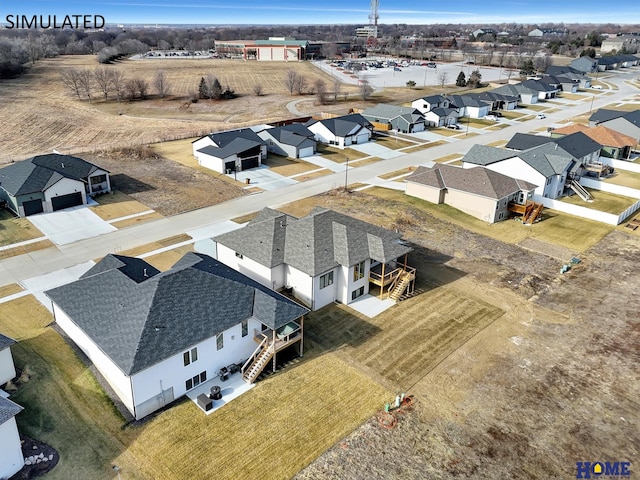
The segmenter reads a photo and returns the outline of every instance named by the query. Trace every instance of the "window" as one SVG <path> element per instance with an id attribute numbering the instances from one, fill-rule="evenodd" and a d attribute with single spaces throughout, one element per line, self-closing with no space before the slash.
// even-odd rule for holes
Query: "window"
<path id="1" fill-rule="evenodd" d="M 197 347 L 195 347 L 188 351 L 183 354 L 184 366 L 186 366 L 193 362 L 197 361 L 198 357 L 197 351 Z"/>
<path id="2" fill-rule="evenodd" d="M 238 258 L 243 259 L 243 255 L 237 252 L 235 252 L 235 256 Z"/>
<path id="3" fill-rule="evenodd" d="M 185 386 L 186 390 L 188 391 L 206 381 L 207 377 L 206 371 L 202 372 L 187 380 L 186 379 Z"/>
<path id="4" fill-rule="evenodd" d="M 92 185 L 98 184 L 106 182 L 106 174 L 101 174 L 103 175 L 99 175 L 91 177 L 90 180 Z"/>
<path id="5" fill-rule="evenodd" d="M 364 294 L 364 286 L 363 286 L 358 289 L 354 290 L 352 293 L 352 300 L 354 300 Z"/>
<path id="6" fill-rule="evenodd" d="M 320 289 L 322 289 L 328 286 L 333 284 L 333 271 L 331 271 L 326 274 L 321 276 L 320 279 Z"/>
<path id="7" fill-rule="evenodd" d="M 223 348 L 224 344 L 224 342 L 223 333 L 221 333 L 216 336 L 216 346 L 217 350 L 221 350 Z"/>
<path id="8" fill-rule="evenodd" d="M 243 320 L 241 325 L 242 329 L 242 337 L 246 337 L 248 334 L 248 320 L 244 319 L 246 320 Z"/>
<path id="9" fill-rule="evenodd" d="M 365 271 L 365 261 L 358 263 L 354 267 L 354 274 L 353 278 L 354 282 L 364 277 Z"/>

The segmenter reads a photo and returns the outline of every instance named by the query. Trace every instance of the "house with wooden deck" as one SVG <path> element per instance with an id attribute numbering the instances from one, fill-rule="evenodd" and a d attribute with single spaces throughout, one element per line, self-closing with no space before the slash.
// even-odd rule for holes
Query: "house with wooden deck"
<path id="1" fill-rule="evenodd" d="M 36 156 L 29 159 L 12 163 L 0 169 L 0 202 L 17 215 L 23 217 L 40 213 L 46 213 L 68 208 L 88 204 L 88 198 L 98 194 L 106 193 L 112 190 L 108 171 L 78 157 L 54 153 Z"/>
<path id="2" fill-rule="evenodd" d="M 413 250 L 402 241 L 400 234 L 325 208 L 317 207 L 305 217 L 297 218 L 276 210 L 265 208 L 244 227 L 215 237 L 217 259 L 273 290 L 285 289 L 313 311 L 335 302 L 348 304 L 369 293 L 371 284 L 377 285 L 379 298 L 389 297 L 397 301 L 403 293 L 413 288 L 416 270 L 407 264 L 407 254 Z"/>
<path id="3" fill-rule="evenodd" d="M 88 357 L 134 417 L 140 419 L 171 403 L 202 383 L 217 376 L 224 369 L 241 368 L 245 381 L 252 383 L 271 361 L 275 370 L 277 354 L 286 348 L 297 348 L 299 355 L 303 353 L 303 318 L 308 309 L 207 255 L 187 252 L 169 271 L 161 272 L 141 259 L 117 255 L 107 255 L 76 281 L 44 292 L 51 300 L 55 322 Z"/>
<path id="4" fill-rule="evenodd" d="M 437 164 L 432 168 L 420 166 L 406 179 L 406 194 L 437 204 L 446 204 L 488 223 L 494 223 L 511 217 L 513 213 L 522 215 L 522 221 L 526 224 L 532 223 L 540 217 L 543 206 L 533 201 L 533 192 L 537 186 L 528 182 L 510 177 L 483 167 L 465 169 L 460 167 L 444 164 Z"/>

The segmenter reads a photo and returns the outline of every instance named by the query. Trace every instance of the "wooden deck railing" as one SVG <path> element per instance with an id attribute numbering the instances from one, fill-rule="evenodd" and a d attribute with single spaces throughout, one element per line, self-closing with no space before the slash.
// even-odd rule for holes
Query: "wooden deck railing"
<path id="1" fill-rule="evenodd" d="M 416 273 L 416 269 L 412 267 L 406 266 L 401 266 L 385 274 L 384 276 L 380 273 L 375 272 L 371 270 L 369 274 L 369 280 L 375 284 L 381 286 L 385 286 L 396 279 L 401 271 L 405 271 L 413 275 Z"/>

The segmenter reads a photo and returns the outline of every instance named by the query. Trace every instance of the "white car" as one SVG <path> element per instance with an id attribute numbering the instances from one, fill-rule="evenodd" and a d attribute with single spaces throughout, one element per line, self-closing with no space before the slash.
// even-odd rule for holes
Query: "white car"
<path id="1" fill-rule="evenodd" d="M 493 114 L 488 114 L 490 115 L 485 115 L 485 117 L 484 118 L 488 120 L 497 121 L 497 116 Z"/>
<path id="2" fill-rule="evenodd" d="M 545 119 L 546 117 L 546 115 L 542 113 L 536 115 L 536 119 Z"/>
<path id="3" fill-rule="evenodd" d="M 593 89 L 602 90 L 603 87 L 600 85 L 593 85 L 592 87 Z"/>

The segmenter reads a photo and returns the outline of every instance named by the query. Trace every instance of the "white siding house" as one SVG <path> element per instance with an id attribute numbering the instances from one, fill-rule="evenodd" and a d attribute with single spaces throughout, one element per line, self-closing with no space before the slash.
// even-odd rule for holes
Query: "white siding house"
<path id="1" fill-rule="evenodd" d="M 93 363 L 132 415 L 139 419 L 169 404 L 200 384 L 217 376 L 222 367 L 243 364 L 256 350 L 255 331 L 269 330 L 274 335 L 283 327 L 294 324 L 301 328 L 299 320 L 308 310 L 206 255 L 188 253 L 168 271 L 162 273 L 142 260 L 109 254 L 75 282 L 45 292 L 52 302 L 56 322 Z M 111 292 L 107 299 L 100 293 L 105 287 Z"/>
<path id="2" fill-rule="evenodd" d="M 15 419 L 15 416 L 24 409 L 7 398 L 0 396 L 0 478 L 9 478 L 21 470 L 24 465 L 24 459 L 21 447 L 21 441 Z"/>
<path id="3" fill-rule="evenodd" d="M 327 209 L 318 208 L 300 219 L 266 208 L 244 227 L 215 237 L 219 260 L 270 288 L 276 289 L 283 287 L 310 308 L 316 310 L 334 302 L 348 304 L 363 295 L 369 293 L 370 271 L 372 265 L 384 263 L 397 268 L 397 260 L 410 252 L 411 248 L 400 242 L 400 235 Z"/>
<path id="4" fill-rule="evenodd" d="M 339 148 L 344 148 L 353 144 L 360 144 L 368 142 L 371 138 L 373 127 L 361 114 L 351 114 L 345 116 L 319 120 L 311 120 L 305 124 L 310 131 L 314 134 L 316 141 L 335 146 Z"/>

